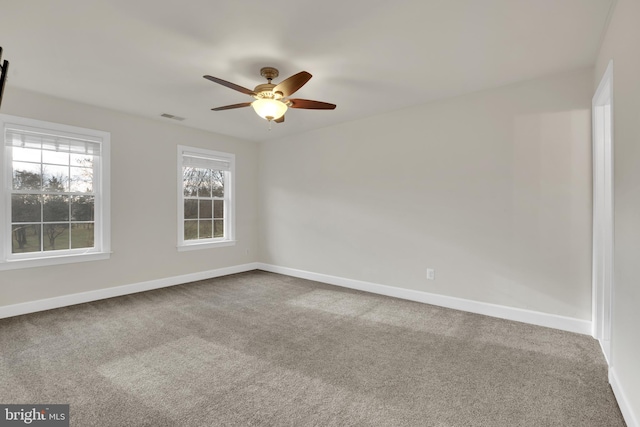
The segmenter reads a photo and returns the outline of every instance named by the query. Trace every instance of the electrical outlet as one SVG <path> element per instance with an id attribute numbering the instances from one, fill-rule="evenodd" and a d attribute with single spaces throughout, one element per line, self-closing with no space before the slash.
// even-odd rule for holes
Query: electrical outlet
<path id="1" fill-rule="evenodd" d="M 427 269 L 426 278 L 429 280 L 435 280 L 435 270 L 431 268 L 429 268 Z"/>

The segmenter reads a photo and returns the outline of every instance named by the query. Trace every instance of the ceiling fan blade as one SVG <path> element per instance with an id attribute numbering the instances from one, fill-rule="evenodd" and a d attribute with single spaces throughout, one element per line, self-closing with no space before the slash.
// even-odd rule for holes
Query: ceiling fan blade
<path id="1" fill-rule="evenodd" d="M 253 103 L 249 102 L 244 102 L 246 103 L 242 103 L 230 105 L 214 108 L 211 109 L 214 111 L 220 111 L 224 110 L 240 108 L 249 106 Z"/>
<path id="2" fill-rule="evenodd" d="M 335 104 L 311 100 L 299 99 L 288 99 L 291 103 L 290 108 L 311 109 L 332 110 L 336 108 Z"/>
<path id="3" fill-rule="evenodd" d="M 275 120 L 273 120 L 277 123 L 283 123 L 285 121 L 285 117 L 283 114 L 283 116 Z"/>
<path id="4" fill-rule="evenodd" d="M 218 78 L 207 75 L 204 76 L 204 78 L 229 88 L 240 92 L 249 95 L 255 95 L 254 91 L 244 87 L 235 84 Z"/>
<path id="5" fill-rule="evenodd" d="M 302 71 L 288 78 L 277 85 L 273 88 L 273 92 L 281 92 L 283 95 L 283 97 L 287 97 L 291 95 L 302 87 L 312 76 L 311 74 L 305 71 Z"/>

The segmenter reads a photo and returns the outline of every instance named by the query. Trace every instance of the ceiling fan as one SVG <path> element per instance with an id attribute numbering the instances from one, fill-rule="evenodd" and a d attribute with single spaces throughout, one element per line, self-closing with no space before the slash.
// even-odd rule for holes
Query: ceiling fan
<path id="1" fill-rule="evenodd" d="M 284 115 L 288 108 L 331 110 L 336 108 L 335 104 L 311 100 L 288 98 L 310 80 L 312 75 L 306 71 L 302 71 L 286 79 L 278 84 L 273 84 L 272 80 L 279 76 L 279 71 L 272 67 L 263 67 L 260 71 L 261 76 L 265 77 L 269 83 L 258 85 L 252 90 L 218 78 L 207 75 L 203 76 L 204 78 L 224 86 L 254 97 L 254 101 L 212 108 L 213 111 L 219 111 L 252 106 L 259 116 L 269 121 L 280 123 L 284 122 Z"/>

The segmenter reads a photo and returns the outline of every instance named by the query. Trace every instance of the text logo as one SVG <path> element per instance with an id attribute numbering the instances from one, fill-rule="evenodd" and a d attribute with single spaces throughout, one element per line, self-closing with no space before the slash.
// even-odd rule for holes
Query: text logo
<path id="1" fill-rule="evenodd" d="M 0 404 L 0 427 L 30 426 L 45 427 L 69 427 L 69 404 L 53 404 L 49 405 L 43 404 Z"/>

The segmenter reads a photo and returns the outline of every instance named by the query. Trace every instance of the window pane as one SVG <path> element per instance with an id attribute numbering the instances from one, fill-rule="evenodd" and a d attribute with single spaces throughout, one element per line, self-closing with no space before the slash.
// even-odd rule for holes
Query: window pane
<path id="1" fill-rule="evenodd" d="M 198 200 L 194 199 L 188 199 L 184 200 L 184 218 L 187 219 L 197 219 L 198 217 Z"/>
<path id="2" fill-rule="evenodd" d="M 198 178 L 197 180 L 196 169 L 191 167 L 183 167 L 183 181 L 184 197 L 190 197 L 197 196 Z"/>
<path id="3" fill-rule="evenodd" d="M 212 225 L 211 220 L 200 220 L 199 223 L 199 238 L 202 239 L 211 238 L 212 236 Z"/>
<path id="4" fill-rule="evenodd" d="M 43 165 L 43 186 L 45 190 L 50 191 L 62 192 L 68 190 L 69 175 L 69 168 L 64 166 Z"/>
<path id="5" fill-rule="evenodd" d="M 94 246 L 94 223 L 89 223 L 75 224 L 71 223 L 71 230 L 70 234 L 71 238 L 71 249 L 82 248 L 90 248 Z"/>
<path id="6" fill-rule="evenodd" d="M 44 224 L 43 227 L 44 232 L 43 241 L 43 246 L 45 251 L 54 250 L 62 250 L 69 249 L 69 223 L 60 223 L 58 224 Z"/>
<path id="7" fill-rule="evenodd" d="M 74 167 L 70 167 L 70 192 L 93 192 L 93 168 Z"/>
<path id="8" fill-rule="evenodd" d="M 38 195 L 21 195 L 13 194 L 11 200 L 12 222 L 41 222 L 41 203 Z"/>
<path id="9" fill-rule="evenodd" d="M 193 240 L 198 238 L 198 224 L 197 220 L 186 220 L 188 221 L 184 221 L 184 240 Z"/>
<path id="10" fill-rule="evenodd" d="M 69 152 L 63 152 L 53 151 L 44 150 L 42 153 L 42 162 L 45 163 L 61 165 L 69 165 Z"/>
<path id="11" fill-rule="evenodd" d="M 71 200 L 71 219 L 75 221 L 94 221 L 94 214 L 95 200 L 94 196 L 73 196 Z"/>
<path id="12" fill-rule="evenodd" d="M 211 197 L 211 171 L 207 169 L 198 169 L 198 175 L 199 179 L 198 186 L 198 197 Z"/>
<path id="13" fill-rule="evenodd" d="M 12 224 L 12 253 L 17 253 L 38 252 L 41 250 L 40 239 L 40 225 L 30 225 Z"/>
<path id="14" fill-rule="evenodd" d="M 76 166 L 89 168 L 93 168 L 93 156 L 91 155 L 87 155 L 77 154 L 71 153 L 70 158 L 70 165 L 72 166 Z"/>
<path id="15" fill-rule="evenodd" d="M 224 201 L 222 200 L 215 200 L 214 203 L 214 218 L 223 218 L 224 216 Z"/>
<path id="16" fill-rule="evenodd" d="M 19 161 L 39 163 L 41 162 L 41 150 L 24 148 L 18 147 L 13 147 L 12 152 L 12 158 L 14 162 Z"/>
<path id="17" fill-rule="evenodd" d="M 199 218 L 203 219 L 206 218 L 212 218 L 212 200 L 199 200 Z"/>
<path id="18" fill-rule="evenodd" d="M 46 195 L 44 196 L 43 217 L 44 222 L 65 221 L 69 220 L 69 196 Z"/>
<path id="19" fill-rule="evenodd" d="M 214 220 L 214 237 L 218 238 L 219 237 L 224 237 L 224 221 L 222 220 Z"/>
<path id="20" fill-rule="evenodd" d="M 221 171 L 213 170 L 212 173 L 212 195 L 215 197 L 224 197 L 224 178 L 225 172 Z"/>
<path id="21" fill-rule="evenodd" d="M 39 164 L 17 162 L 13 162 L 13 189 L 18 190 L 40 190 L 42 178 L 41 175 L 41 165 Z"/>

